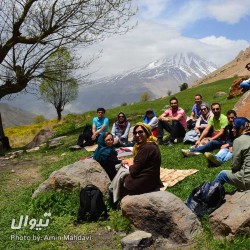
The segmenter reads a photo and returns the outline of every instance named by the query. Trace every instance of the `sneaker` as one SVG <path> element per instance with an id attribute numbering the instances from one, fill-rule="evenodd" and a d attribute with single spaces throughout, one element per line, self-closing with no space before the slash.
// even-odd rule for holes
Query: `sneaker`
<path id="1" fill-rule="evenodd" d="M 204 154 L 210 166 L 212 166 L 219 167 L 221 164 L 221 162 L 217 160 L 217 159 L 213 154 L 209 152 L 205 152 Z"/>
<path id="2" fill-rule="evenodd" d="M 74 150 L 79 150 L 83 148 L 78 145 L 73 145 L 75 146 L 70 146 L 69 149 L 73 151 Z"/>
<path id="3" fill-rule="evenodd" d="M 192 152 L 188 149 L 181 149 L 181 151 L 184 157 L 187 157 L 200 155 L 203 153 L 197 152 Z"/>

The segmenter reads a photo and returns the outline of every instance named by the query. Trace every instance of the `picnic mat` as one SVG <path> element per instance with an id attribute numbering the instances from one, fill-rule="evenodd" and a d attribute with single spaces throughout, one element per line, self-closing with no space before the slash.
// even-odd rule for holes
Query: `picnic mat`
<path id="1" fill-rule="evenodd" d="M 93 144 L 95 145 L 89 146 L 84 147 L 85 150 L 89 152 L 94 152 L 98 145 L 97 144 Z"/>
<path id="2" fill-rule="evenodd" d="M 163 190 L 164 190 L 168 187 L 171 187 L 188 176 L 193 174 L 199 171 L 200 170 L 195 169 L 183 170 L 172 169 L 168 169 L 160 168 L 160 178 L 163 183 L 164 187 L 160 189 Z"/>

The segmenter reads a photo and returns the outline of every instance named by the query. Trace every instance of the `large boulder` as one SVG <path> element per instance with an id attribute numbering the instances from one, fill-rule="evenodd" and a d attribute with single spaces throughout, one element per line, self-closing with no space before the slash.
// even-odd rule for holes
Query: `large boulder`
<path id="1" fill-rule="evenodd" d="M 231 237 L 238 234 L 245 234 L 249 235 L 250 233 L 250 190 L 243 192 L 237 192 L 232 195 L 226 195 L 225 198 L 226 202 L 211 214 L 209 218 L 212 229 L 216 237 Z"/>
<path id="2" fill-rule="evenodd" d="M 233 109 L 237 112 L 238 117 L 242 117 L 241 116 L 248 118 L 250 121 L 250 114 L 249 110 L 250 104 L 250 91 L 247 91 L 247 92 L 243 94 L 243 95 L 238 101 L 235 105 Z"/>
<path id="3" fill-rule="evenodd" d="M 107 188 L 110 180 L 104 169 L 100 165 L 99 163 L 94 160 L 81 160 L 70 165 L 62 167 L 61 169 L 52 173 L 49 178 L 40 185 L 37 190 L 33 193 L 32 198 L 35 198 L 39 193 L 44 192 L 50 191 L 52 190 L 61 192 L 66 191 L 71 191 L 79 187 L 83 188 L 88 184 L 92 184 L 98 187 L 101 191 L 103 193 L 107 192 Z"/>
<path id="4" fill-rule="evenodd" d="M 42 131 L 41 129 L 37 135 L 36 135 L 32 141 L 25 146 L 27 150 L 28 149 L 29 149 L 37 147 L 44 143 L 48 142 L 49 140 L 50 139 L 55 136 L 55 131 L 53 131 L 49 129 L 42 129 Z"/>
<path id="5" fill-rule="evenodd" d="M 151 233 L 155 237 L 160 237 L 168 238 L 171 242 L 180 244 L 190 242 L 196 234 L 200 232 L 201 228 L 200 222 L 196 216 L 183 202 L 183 201 L 174 195 L 168 192 L 163 191 L 159 191 L 138 195 L 130 196 L 126 196 L 122 199 L 121 204 L 121 208 L 123 215 L 129 219 L 135 227 L 137 229 L 145 231 Z"/>

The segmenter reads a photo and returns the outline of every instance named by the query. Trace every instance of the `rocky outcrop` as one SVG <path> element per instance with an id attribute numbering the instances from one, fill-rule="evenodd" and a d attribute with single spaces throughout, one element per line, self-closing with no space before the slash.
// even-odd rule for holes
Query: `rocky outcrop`
<path id="1" fill-rule="evenodd" d="M 200 232 L 201 228 L 201 225 L 195 214 L 191 212 L 181 199 L 170 193 L 165 191 L 159 191 L 157 192 L 153 192 L 140 195 L 130 196 L 125 196 L 121 202 L 121 206 L 122 214 L 130 220 L 136 229 L 142 230 L 151 233 L 155 237 L 163 237 L 168 239 L 174 243 L 182 244 L 191 241 L 196 234 Z"/>
<path id="2" fill-rule="evenodd" d="M 104 169 L 100 165 L 99 163 L 94 160 L 81 160 L 70 165 L 62 167 L 60 170 L 53 172 L 47 180 L 43 182 L 33 194 L 32 197 L 35 198 L 39 193 L 43 192 L 52 191 L 52 190 L 61 192 L 66 191 L 71 191 L 79 187 L 83 188 L 88 184 L 92 184 L 96 186 L 100 189 L 102 193 L 106 193 L 108 185 L 110 182 L 110 180 Z"/>
<path id="3" fill-rule="evenodd" d="M 231 237 L 238 234 L 245 234 L 249 235 L 250 233 L 250 190 L 243 192 L 237 192 L 232 195 L 225 195 L 225 203 L 211 214 L 209 218 L 210 220 L 212 230 L 215 236 L 220 237 Z"/>
<path id="4" fill-rule="evenodd" d="M 242 88 L 241 89 L 240 84 L 243 80 L 243 78 L 238 78 L 234 80 L 232 86 L 230 87 L 227 99 L 231 99 L 235 97 L 243 94 L 244 92 Z"/>
<path id="5" fill-rule="evenodd" d="M 45 130 L 47 129 L 42 129 L 34 138 L 30 143 L 25 146 L 26 149 L 29 149 L 40 146 L 40 145 L 49 141 L 49 139 L 51 139 L 54 135 L 55 137 L 55 131 L 53 131 L 49 129 Z"/>
<path id="6" fill-rule="evenodd" d="M 243 94 L 243 95 L 238 101 L 235 105 L 233 109 L 237 112 L 238 117 L 245 117 L 249 119 L 250 121 L 250 114 L 249 110 L 250 104 L 250 91 L 247 91 L 247 92 Z"/>

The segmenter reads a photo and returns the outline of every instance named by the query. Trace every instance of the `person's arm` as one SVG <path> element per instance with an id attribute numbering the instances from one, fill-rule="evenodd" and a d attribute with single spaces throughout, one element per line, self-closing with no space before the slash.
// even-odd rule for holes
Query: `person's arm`
<path id="1" fill-rule="evenodd" d="M 153 117 L 149 123 L 147 124 L 150 126 L 151 130 L 157 127 L 158 127 L 158 118 L 157 117 Z"/>
<path id="2" fill-rule="evenodd" d="M 113 123 L 112 130 L 111 129 L 111 134 L 115 137 L 116 136 L 115 133 L 115 123 Z"/>
<path id="3" fill-rule="evenodd" d="M 128 138 L 129 131 L 131 126 L 129 122 L 128 121 L 126 129 L 124 133 L 121 137 L 125 139 L 126 138 Z"/>
<path id="4" fill-rule="evenodd" d="M 219 132 L 219 134 L 218 132 L 215 136 L 211 137 L 210 141 L 215 140 L 219 138 L 224 134 L 224 130 L 226 129 L 222 128 L 221 128 Z"/>
<path id="5" fill-rule="evenodd" d="M 193 110 L 190 115 L 190 119 L 195 120 L 195 112 Z"/>
<path id="6" fill-rule="evenodd" d="M 167 115 L 166 112 L 162 113 L 158 118 L 158 120 L 163 121 L 168 117 L 168 113 Z"/>
<path id="7" fill-rule="evenodd" d="M 241 147 L 240 142 L 239 143 L 237 139 L 236 139 L 233 144 L 233 150 L 232 167 L 232 172 L 236 172 L 240 170 L 242 166 L 243 162 L 243 159 L 241 151 Z"/>
<path id="8" fill-rule="evenodd" d="M 96 134 L 97 135 L 104 131 L 105 129 L 108 125 L 108 120 L 109 119 L 105 118 L 104 122 L 100 129 L 99 129 L 95 132 Z"/>
<path id="9" fill-rule="evenodd" d="M 182 118 L 183 114 L 178 114 L 177 116 L 173 117 L 168 117 L 168 120 L 171 121 L 178 121 Z"/>
<path id="10" fill-rule="evenodd" d="M 208 124 L 207 126 L 203 131 L 199 138 L 196 142 L 195 145 L 199 145 L 202 139 L 206 137 L 211 127 L 212 126 Z"/>

